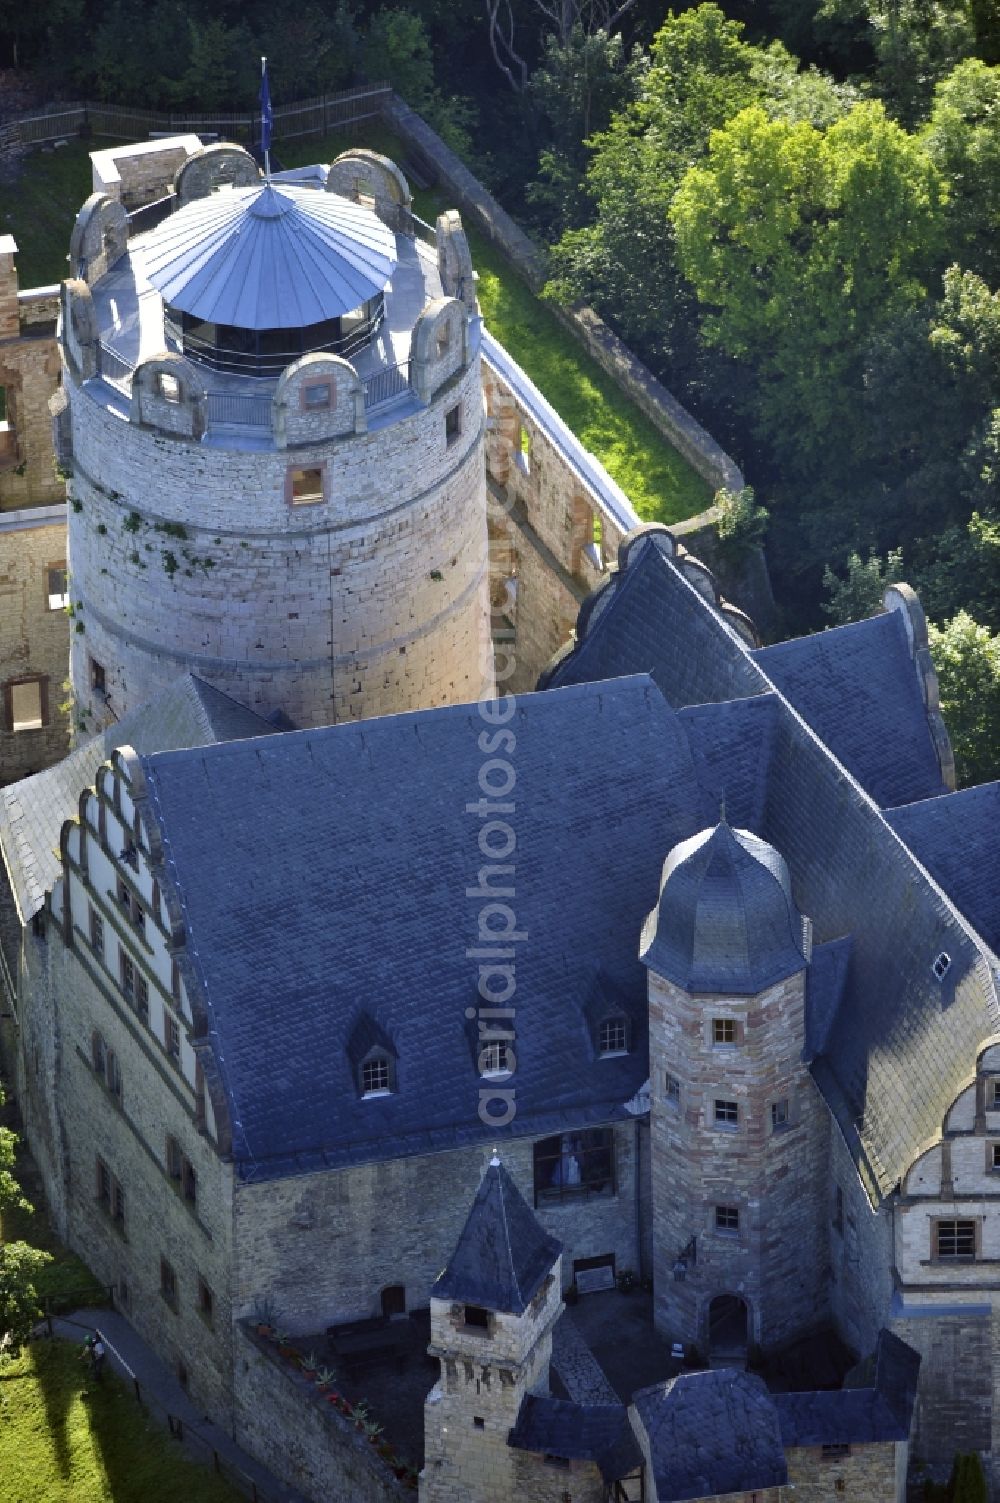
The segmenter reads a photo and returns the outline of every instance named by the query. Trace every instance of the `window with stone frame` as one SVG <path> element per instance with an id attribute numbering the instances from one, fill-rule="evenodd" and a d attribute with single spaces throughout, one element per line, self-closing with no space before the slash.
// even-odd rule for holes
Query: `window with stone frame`
<path id="1" fill-rule="evenodd" d="M 175 1270 L 168 1260 L 160 1256 L 160 1294 L 165 1301 L 172 1309 L 177 1310 L 177 1282 Z"/>
<path id="2" fill-rule="evenodd" d="M 564 1133 L 535 1142 L 533 1151 L 534 1195 L 536 1205 L 558 1201 L 599 1196 L 611 1196 L 615 1193 L 614 1178 L 614 1136 L 611 1128 L 593 1128 Z"/>
<path id="3" fill-rule="evenodd" d="M 617 1014 L 602 1020 L 598 1030 L 598 1053 L 601 1057 L 627 1054 L 629 1045 L 628 1023 L 625 1015 Z"/>
<path id="4" fill-rule="evenodd" d="M 181 1033 L 176 1018 L 164 1007 L 164 1047 L 169 1059 L 176 1065 L 180 1065 L 181 1051 Z"/>
<path id="5" fill-rule="evenodd" d="M 1000 1142 L 992 1142 L 987 1145 L 987 1167 L 989 1171 L 1000 1173 Z"/>
<path id="6" fill-rule="evenodd" d="M 96 1159 L 96 1171 L 97 1201 L 100 1208 L 115 1224 L 120 1231 L 125 1232 L 125 1194 L 122 1186 L 105 1161 L 99 1154 Z"/>
<path id="7" fill-rule="evenodd" d="M 461 433 L 461 404 L 456 404 L 445 413 L 445 430 L 446 446 L 450 446 L 457 441 Z"/>
<path id="8" fill-rule="evenodd" d="M 994 1110 L 1000 1110 L 1000 1076 L 988 1082 L 987 1105 L 987 1109 Z"/>
<path id="9" fill-rule="evenodd" d="M 8 681 L 4 686 L 4 691 L 7 729 L 13 734 L 42 728 L 48 723 L 48 680 L 43 675 Z"/>
<path id="10" fill-rule="evenodd" d="M 91 1062 L 94 1073 L 102 1082 L 105 1078 L 106 1062 L 106 1046 L 102 1035 L 96 1030 L 92 1033 L 91 1046 Z"/>
<path id="11" fill-rule="evenodd" d="M 738 1127 L 739 1121 L 739 1107 L 737 1101 L 727 1099 L 715 1098 L 714 1103 L 714 1122 L 717 1127 L 734 1128 Z"/>
<path id="12" fill-rule="evenodd" d="M 972 1218 L 964 1219 L 940 1218 L 932 1221 L 932 1256 L 936 1259 L 952 1261 L 972 1261 L 977 1257 L 979 1238 L 979 1221 Z"/>
<path id="13" fill-rule="evenodd" d="M 177 1138 L 169 1134 L 166 1139 L 166 1159 L 168 1175 L 178 1188 L 183 1198 L 194 1206 L 197 1202 L 197 1174 L 189 1158 L 185 1155 Z"/>
<path id="14" fill-rule="evenodd" d="M 321 381 L 312 381 L 304 384 L 301 390 L 301 405 L 304 410 L 313 412 L 330 410 L 334 404 L 333 399 L 334 386 L 331 378 Z"/>
<path id="15" fill-rule="evenodd" d="M 770 1110 L 771 1128 L 773 1132 L 777 1132 L 791 1125 L 790 1104 L 788 1098 L 782 1098 L 770 1103 Z"/>
<path id="16" fill-rule="evenodd" d="M 715 1205 L 715 1232 L 725 1235 L 738 1235 L 740 1226 L 740 1215 L 738 1207 L 729 1204 Z"/>
<path id="17" fill-rule="evenodd" d="M 712 1018 L 711 1029 L 712 1043 L 716 1046 L 735 1046 L 739 1041 L 737 1020 L 726 1017 Z"/>
<path id="18" fill-rule="evenodd" d="M 47 564 L 45 571 L 45 585 L 46 605 L 47 611 L 56 611 L 64 609 L 69 604 L 67 567 L 65 560 Z"/>
<path id="19" fill-rule="evenodd" d="M 678 1110 L 680 1105 L 681 1089 L 679 1079 L 667 1071 L 664 1077 L 664 1098 L 668 1105 Z"/>
<path id="20" fill-rule="evenodd" d="M 214 1296 L 211 1288 L 199 1274 L 197 1282 L 197 1312 L 210 1328 L 214 1325 Z"/>
<path id="21" fill-rule="evenodd" d="M 286 484 L 286 500 L 292 507 L 316 504 L 322 502 L 325 496 L 325 469 L 322 465 L 306 467 L 290 467 L 287 473 Z"/>
<path id="22" fill-rule="evenodd" d="M 466 1330 L 479 1332 L 485 1335 L 490 1333 L 491 1327 L 490 1312 L 483 1307 L 467 1304 L 462 1307 L 463 1311 L 463 1322 Z"/>
<path id="23" fill-rule="evenodd" d="M 137 971 L 135 978 L 134 1001 L 136 1013 L 142 1023 L 149 1025 L 149 989 L 148 982 L 144 976 Z"/>
<path id="24" fill-rule="evenodd" d="M 104 928 L 103 919 L 91 904 L 89 908 L 89 938 L 91 947 L 96 955 L 104 957 Z"/>
<path id="25" fill-rule="evenodd" d="M 821 1460 L 828 1461 L 845 1459 L 851 1455 L 851 1447 L 849 1443 L 823 1443 L 821 1447 Z"/>
<path id="26" fill-rule="evenodd" d="M 120 944 L 119 949 L 119 984 L 123 994 L 130 1004 L 134 1005 L 136 989 L 136 966 L 132 957 Z"/>
<path id="27" fill-rule="evenodd" d="M 92 657 L 89 660 L 89 669 L 90 687 L 97 695 L 106 695 L 106 672 L 103 664 Z"/>

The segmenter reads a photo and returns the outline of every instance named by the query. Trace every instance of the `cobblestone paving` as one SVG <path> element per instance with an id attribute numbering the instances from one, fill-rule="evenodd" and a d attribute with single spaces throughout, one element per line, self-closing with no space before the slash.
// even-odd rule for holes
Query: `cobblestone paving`
<path id="1" fill-rule="evenodd" d="M 616 1404 L 620 1401 L 575 1322 L 572 1308 L 567 1307 L 553 1330 L 553 1353 L 552 1364 L 572 1400 L 584 1404 Z"/>

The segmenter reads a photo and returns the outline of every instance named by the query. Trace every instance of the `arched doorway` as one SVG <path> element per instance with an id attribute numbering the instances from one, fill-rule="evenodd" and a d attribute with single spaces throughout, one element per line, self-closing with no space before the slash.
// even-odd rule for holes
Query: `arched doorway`
<path id="1" fill-rule="evenodd" d="M 708 1312 L 708 1342 L 711 1362 L 715 1365 L 725 1358 L 738 1359 L 741 1365 L 745 1360 L 748 1343 L 748 1308 L 745 1300 L 736 1295 L 725 1293 L 712 1298 Z"/>

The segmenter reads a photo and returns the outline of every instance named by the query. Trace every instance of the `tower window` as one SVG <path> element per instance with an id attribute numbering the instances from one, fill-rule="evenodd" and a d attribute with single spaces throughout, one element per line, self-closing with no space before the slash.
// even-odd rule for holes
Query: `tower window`
<path id="1" fill-rule="evenodd" d="M 436 354 L 438 359 L 442 358 L 448 353 L 451 343 L 451 330 L 448 323 L 440 325 L 436 333 Z"/>
<path id="2" fill-rule="evenodd" d="M 821 1446 L 821 1458 L 824 1460 L 837 1460 L 849 1457 L 851 1453 L 851 1446 L 847 1443 L 826 1443 Z"/>
<path id="3" fill-rule="evenodd" d="M 599 1028 L 598 1045 L 598 1053 L 603 1056 L 627 1053 L 628 1047 L 628 1032 L 625 1018 L 619 1016 L 602 1021 Z"/>
<path id="4" fill-rule="evenodd" d="M 787 1097 L 771 1103 L 771 1123 L 772 1131 L 778 1131 L 790 1124 L 789 1102 Z"/>
<path id="5" fill-rule="evenodd" d="M 315 504 L 324 501 L 324 471 L 322 466 L 306 468 L 289 468 L 286 484 L 286 498 L 292 506 Z"/>
<path id="6" fill-rule="evenodd" d="M 102 695 L 106 693 L 106 675 L 104 666 L 94 658 L 89 659 L 90 676 L 90 686 L 94 692 Z"/>
<path id="7" fill-rule="evenodd" d="M 739 1231 L 739 1208 L 731 1205 L 716 1205 L 715 1210 L 715 1227 L 717 1232 L 727 1235 L 736 1235 Z"/>
<path id="8" fill-rule="evenodd" d="M 180 1060 L 181 1045 L 180 1030 L 176 1019 L 164 1009 L 164 1046 L 167 1054 L 173 1063 L 178 1064 Z"/>
<path id="9" fill-rule="evenodd" d="M 461 405 L 456 405 L 448 410 L 445 416 L 445 432 L 446 444 L 449 446 L 457 440 L 461 432 Z"/>
<path id="10" fill-rule="evenodd" d="M 64 609 L 68 603 L 68 590 L 67 571 L 65 561 L 47 565 L 45 572 L 45 584 L 47 608 L 50 611 Z"/>
<path id="11" fill-rule="evenodd" d="M 363 1063 L 361 1069 L 361 1083 L 362 1095 L 366 1097 L 384 1095 L 390 1092 L 390 1072 L 388 1058 L 382 1054 Z"/>
<path id="12" fill-rule="evenodd" d="M 481 1430 L 485 1430 L 485 1418 L 481 1416 L 473 1416 L 473 1422 L 474 1428 Z"/>
<path id="13" fill-rule="evenodd" d="M 464 1308 L 464 1324 L 467 1328 L 488 1333 L 490 1324 L 489 1313 L 485 1308 L 466 1304 Z"/>
<path id="14" fill-rule="evenodd" d="M 329 410 L 333 404 L 333 387 L 330 381 L 308 383 L 310 384 L 304 386 L 302 392 L 302 403 L 304 408 L 311 411 L 322 411 Z"/>
<path id="15" fill-rule="evenodd" d="M 712 1022 L 712 1040 L 714 1045 L 734 1045 L 737 1041 L 736 1020 L 729 1018 L 714 1018 Z"/>
<path id="16" fill-rule="evenodd" d="M 739 1113 L 737 1101 L 719 1099 L 715 1099 L 714 1106 L 714 1116 L 716 1125 L 728 1127 L 738 1127 Z"/>
<path id="17" fill-rule="evenodd" d="M 666 1073 L 664 1079 L 664 1096 L 667 1103 L 676 1109 L 680 1107 L 680 1083 L 678 1079 L 670 1073 Z"/>
<path id="18" fill-rule="evenodd" d="M 162 372 L 159 376 L 159 394 L 165 401 L 176 404 L 180 402 L 181 398 L 180 386 L 176 376 Z"/>

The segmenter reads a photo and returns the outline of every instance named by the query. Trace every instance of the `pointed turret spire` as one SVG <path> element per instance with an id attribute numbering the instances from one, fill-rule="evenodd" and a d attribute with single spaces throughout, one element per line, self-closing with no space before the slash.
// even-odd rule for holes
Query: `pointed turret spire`
<path id="1" fill-rule="evenodd" d="M 430 1291 L 433 1298 L 477 1305 L 495 1312 L 522 1315 L 563 1250 L 559 1241 L 545 1232 L 494 1150 L 484 1174 L 461 1235 L 449 1263 Z"/>

